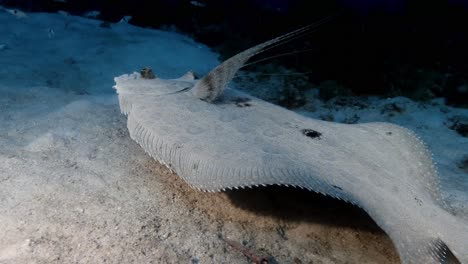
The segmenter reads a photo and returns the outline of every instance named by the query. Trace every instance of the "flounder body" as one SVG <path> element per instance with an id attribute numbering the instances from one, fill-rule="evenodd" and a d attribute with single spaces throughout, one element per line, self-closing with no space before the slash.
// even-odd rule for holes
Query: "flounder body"
<path id="1" fill-rule="evenodd" d="M 399 126 L 387 123 L 341 124 L 312 119 L 264 101 L 234 89 L 224 89 L 237 70 L 251 57 L 267 47 L 292 36 L 287 34 L 254 47 L 237 55 L 221 64 L 201 80 L 196 80 L 190 72 L 180 78 L 171 80 L 142 78 L 138 72 L 115 78 L 121 111 L 128 116 L 128 127 L 131 137 L 153 158 L 169 167 L 194 188 L 210 192 L 228 189 L 265 185 L 283 185 L 300 187 L 352 203 L 364 209 L 392 239 L 403 263 L 441 263 L 450 251 L 461 263 L 468 263 L 468 225 L 466 221 L 456 217 L 444 210 L 439 191 L 438 176 L 429 152 L 423 143 L 409 130 Z"/>

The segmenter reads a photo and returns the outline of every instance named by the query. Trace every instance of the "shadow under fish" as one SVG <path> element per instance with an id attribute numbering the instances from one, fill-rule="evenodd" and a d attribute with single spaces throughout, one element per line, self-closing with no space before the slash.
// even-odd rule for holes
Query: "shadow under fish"
<path id="1" fill-rule="evenodd" d="M 319 193 L 349 202 L 365 210 L 392 240 L 403 263 L 440 263 L 446 261 L 448 255 L 452 255 L 462 263 L 468 263 L 468 223 L 446 211 L 440 193 L 438 175 L 429 151 L 422 141 L 410 130 L 390 123 L 343 124 L 312 119 L 254 97 L 235 89 L 225 89 L 236 73 L 253 56 L 304 34 L 327 20 L 310 25 L 260 44 L 229 58 L 199 80 L 190 72 L 177 79 L 144 78 L 139 72 L 115 78 L 121 112 L 128 116 L 128 127 L 131 137 L 152 157 L 174 171 L 195 189 L 212 192 L 256 186 L 276 185 L 293 186 Z"/>

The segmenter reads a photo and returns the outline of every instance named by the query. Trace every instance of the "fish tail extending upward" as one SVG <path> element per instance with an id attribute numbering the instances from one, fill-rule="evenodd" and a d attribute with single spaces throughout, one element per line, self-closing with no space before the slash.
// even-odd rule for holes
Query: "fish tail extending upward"
<path id="1" fill-rule="evenodd" d="M 192 90 L 197 97 L 208 102 L 212 102 L 219 98 L 228 83 L 232 80 L 239 69 L 243 67 L 250 58 L 260 53 L 285 43 L 302 36 L 311 31 L 317 28 L 321 25 L 331 20 L 336 16 L 329 16 L 315 23 L 303 27 L 288 33 L 262 43 L 246 50 L 226 60 L 213 69 L 194 86 Z"/>

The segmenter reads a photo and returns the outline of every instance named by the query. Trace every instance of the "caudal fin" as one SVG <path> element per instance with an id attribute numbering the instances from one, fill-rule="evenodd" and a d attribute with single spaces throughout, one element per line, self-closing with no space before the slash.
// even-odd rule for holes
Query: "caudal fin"
<path id="1" fill-rule="evenodd" d="M 440 209 L 439 213 L 434 216 L 433 228 L 428 227 L 418 230 L 408 230 L 401 232 L 390 234 L 399 253 L 402 263 L 407 264 L 434 264 L 445 263 L 455 264 L 459 263 L 464 264 L 468 264 L 468 223 Z"/>
<path id="2" fill-rule="evenodd" d="M 465 219 L 458 218 L 452 215 L 445 211 L 444 218 L 442 223 L 440 223 L 440 241 L 435 242 L 438 244 L 437 249 L 443 254 L 445 253 L 445 262 L 441 263 L 457 263 L 468 264 L 468 221 Z"/>
<path id="3" fill-rule="evenodd" d="M 249 59 L 254 56 L 269 49 L 285 43 L 303 35 L 304 34 L 333 19 L 333 17 L 329 16 L 313 24 L 309 25 L 257 45 L 242 52 L 226 60 L 212 70 L 195 85 L 193 89 L 195 96 L 207 102 L 213 102 L 221 95 L 226 86 L 234 77 L 240 68 L 242 68 Z"/>

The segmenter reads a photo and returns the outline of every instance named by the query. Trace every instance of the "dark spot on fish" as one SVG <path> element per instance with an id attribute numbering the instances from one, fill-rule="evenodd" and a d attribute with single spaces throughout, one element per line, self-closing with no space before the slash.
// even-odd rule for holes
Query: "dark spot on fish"
<path id="1" fill-rule="evenodd" d="M 343 189 L 342 188 L 335 185 L 332 185 L 333 187 L 337 189 L 342 191 Z"/>
<path id="2" fill-rule="evenodd" d="M 414 197 L 414 198 L 416 202 L 419 206 L 422 206 L 422 202 L 423 204 L 422 200 L 417 197 Z"/>
<path id="3" fill-rule="evenodd" d="M 251 100 L 251 99 L 244 97 L 238 97 L 233 99 L 232 98 L 232 102 L 234 102 L 237 107 L 248 107 L 253 106 L 249 103 Z"/>
<path id="4" fill-rule="evenodd" d="M 322 133 L 319 132 L 311 129 L 302 129 L 301 132 L 306 136 L 312 138 L 316 138 L 320 139 L 320 138 L 322 134 Z"/>
<path id="5" fill-rule="evenodd" d="M 390 135 L 394 134 L 390 131 L 385 133 L 387 134 L 385 135 Z"/>

